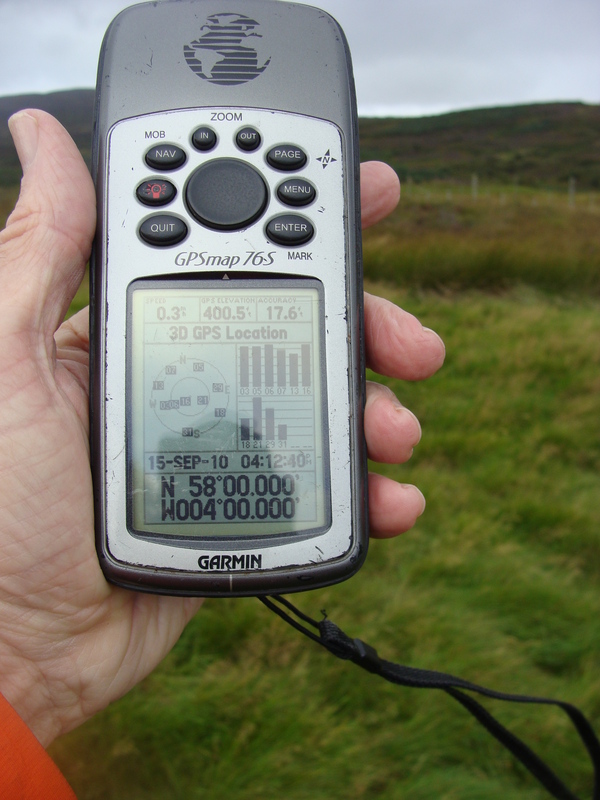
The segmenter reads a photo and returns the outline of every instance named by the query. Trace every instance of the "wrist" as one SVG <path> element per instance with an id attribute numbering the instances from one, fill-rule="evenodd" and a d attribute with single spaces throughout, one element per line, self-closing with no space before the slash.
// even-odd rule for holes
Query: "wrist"
<path id="1" fill-rule="evenodd" d="M 64 717 L 56 703 L 56 686 L 52 687 L 42 670 L 26 656 L 16 651 L 5 641 L 0 641 L 0 692 L 34 734 L 43 747 L 48 747 L 55 738 L 67 730 Z M 67 687 L 63 686 L 63 693 L 69 693 Z"/>

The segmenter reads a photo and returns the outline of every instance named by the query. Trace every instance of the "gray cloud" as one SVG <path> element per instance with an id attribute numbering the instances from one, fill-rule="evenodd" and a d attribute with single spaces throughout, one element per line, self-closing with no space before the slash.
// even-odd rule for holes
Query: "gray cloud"
<path id="1" fill-rule="evenodd" d="M 424 114 L 459 108 L 554 100 L 581 100 L 600 103 L 600 2 L 594 0 L 382 0 L 316 0 L 316 4 L 331 12 L 344 27 L 353 53 L 359 102 L 361 113 Z M 117 12 L 127 5 L 127 0 L 105 0 L 95 3 L 84 0 L 0 0 L 0 95 L 46 91 L 83 86 L 94 86 L 97 57 L 104 30 Z"/>

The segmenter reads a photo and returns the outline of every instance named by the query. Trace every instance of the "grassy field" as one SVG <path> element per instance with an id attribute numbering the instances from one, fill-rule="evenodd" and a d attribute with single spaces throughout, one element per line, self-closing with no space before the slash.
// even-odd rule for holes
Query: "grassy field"
<path id="1" fill-rule="evenodd" d="M 371 643 L 386 658 L 418 667 L 440 669 L 504 691 L 542 694 L 573 701 L 600 730 L 600 197 L 592 192 L 574 194 L 483 182 L 475 187 L 466 183 L 406 183 L 400 211 L 364 238 L 368 289 L 398 302 L 444 336 L 448 353 L 445 368 L 426 384 L 387 382 L 423 422 L 423 438 L 410 465 L 381 468 L 398 479 L 420 485 L 429 504 L 415 529 L 398 540 L 373 543 L 366 565 L 351 582 L 295 598 L 314 617 L 323 609 L 350 634 Z M 138 688 L 78 730 L 55 743 L 51 751 L 81 800 L 275 800 L 432 800 L 541 800 L 548 795 L 453 701 L 442 693 L 399 689 L 335 659 L 288 628 L 254 599 L 207 601 L 165 663 Z M 561 711 L 489 702 L 490 710 L 534 747 L 583 798 L 591 795 L 590 765 L 576 736 Z M 0 216 L 13 204 L 14 190 L 0 189 Z M 86 303 L 84 286 L 77 304 Z"/>
<path id="2" fill-rule="evenodd" d="M 472 289 L 497 291 L 524 284 L 555 294 L 592 294 L 600 297 L 600 192 L 552 192 L 510 185 L 478 183 L 475 196 L 470 184 L 436 183 L 404 185 L 401 211 L 365 235 L 365 270 L 369 277 L 414 288 L 458 291 Z"/>
<path id="3" fill-rule="evenodd" d="M 317 617 L 322 608 L 349 633 L 370 642 L 385 657 L 419 667 L 442 669 L 503 690 L 554 695 L 580 705 L 600 728 L 600 434 L 598 428 L 600 308 L 593 300 L 566 301 L 524 288 L 499 296 L 480 293 L 414 293 L 377 283 L 368 287 L 402 304 L 444 335 L 448 348 L 448 362 L 440 374 L 425 384 L 390 384 L 423 421 L 424 437 L 410 465 L 384 468 L 387 473 L 422 486 L 429 506 L 416 529 L 395 542 L 375 542 L 362 573 L 343 585 L 297 598 L 301 607 Z M 136 690 L 53 748 L 53 753 L 82 800 L 156 798 L 220 800 L 383 798 L 482 800 L 542 799 L 546 794 L 451 699 L 437 693 L 395 688 L 331 657 L 289 629 L 254 600 L 208 601 L 165 663 Z M 491 703 L 498 716 L 534 746 L 585 798 L 591 790 L 589 765 L 562 712 Z"/>
<path id="4" fill-rule="evenodd" d="M 381 468 L 400 480 L 417 483 L 427 495 L 428 507 L 416 529 L 394 542 L 374 542 L 365 568 L 350 582 L 295 599 L 313 617 L 323 609 L 351 635 L 363 638 L 391 660 L 452 673 L 505 691 L 544 694 L 575 702 L 600 729 L 600 321 L 597 199 L 577 197 L 573 209 L 566 198 L 523 189 L 503 200 L 492 192 L 477 198 L 434 184 L 406 190 L 401 212 L 365 239 L 369 288 L 404 306 L 442 334 L 449 350 L 446 365 L 438 375 L 422 385 L 387 381 L 423 423 L 423 438 L 410 465 Z M 83 727 L 55 744 L 52 752 L 82 800 L 201 799 L 206 800 L 336 800 L 344 798 L 409 800 L 540 800 L 548 795 L 457 705 L 444 694 L 395 688 L 329 656 L 284 625 L 253 599 L 208 601 L 163 665 L 134 691 Z M 561 711 L 490 703 L 491 710 L 542 754 L 583 798 L 591 794 L 591 771 L 579 742 Z M 505 260 L 499 265 L 488 254 L 502 246 Z"/>

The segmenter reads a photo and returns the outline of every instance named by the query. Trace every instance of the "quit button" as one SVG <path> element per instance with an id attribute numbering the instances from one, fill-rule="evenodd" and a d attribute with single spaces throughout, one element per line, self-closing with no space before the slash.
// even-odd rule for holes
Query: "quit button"
<path id="1" fill-rule="evenodd" d="M 278 216 L 270 220 L 266 227 L 266 233 L 269 239 L 277 244 L 285 246 L 297 246 L 308 242 L 314 237 L 314 228 L 311 222 L 305 218 L 298 215 L 290 214 Z"/>
<path id="2" fill-rule="evenodd" d="M 180 242 L 187 236 L 188 230 L 186 223 L 181 219 L 172 215 L 162 214 L 150 217 L 143 221 L 139 229 L 139 234 L 143 241 L 151 245 L 158 247 L 164 247 L 174 245 Z"/>

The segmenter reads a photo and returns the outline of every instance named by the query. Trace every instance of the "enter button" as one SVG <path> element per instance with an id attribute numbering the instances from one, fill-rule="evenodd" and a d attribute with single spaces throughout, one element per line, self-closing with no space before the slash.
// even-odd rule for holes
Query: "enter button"
<path id="1" fill-rule="evenodd" d="M 298 215 L 288 214 L 290 215 L 282 215 L 274 218 L 266 225 L 266 233 L 269 239 L 277 244 L 285 246 L 295 246 L 307 243 L 314 237 L 314 228 L 310 221 Z"/>

